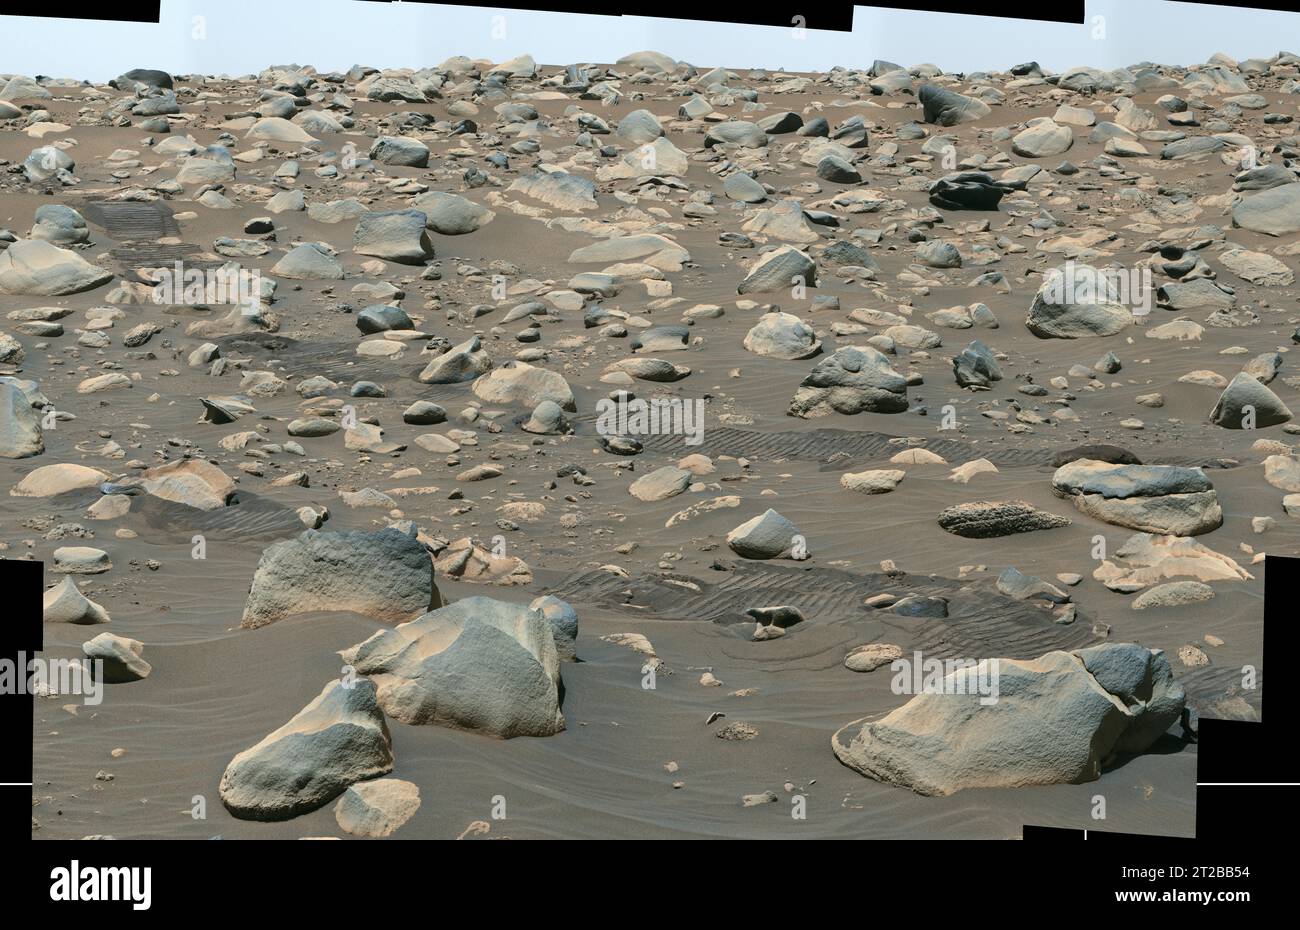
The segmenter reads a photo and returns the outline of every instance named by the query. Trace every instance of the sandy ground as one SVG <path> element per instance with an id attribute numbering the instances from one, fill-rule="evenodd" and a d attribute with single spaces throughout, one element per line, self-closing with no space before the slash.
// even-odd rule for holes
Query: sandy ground
<path id="1" fill-rule="evenodd" d="M 571 310 L 541 323 L 544 366 L 563 373 L 577 397 L 574 435 L 536 438 L 513 423 L 520 410 L 485 404 L 476 424 L 454 422 L 474 398 L 469 385 L 423 385 L 414 378 L 427 361 L 415 346 L 393 361 L 356 356 L 355 314 L 332 311 L 361 280 L 394 282 L 417 328 L 457 343 L 478 331 L 493 358 L 507 360 L 526 321 L 497 326 L 498 311 L 467 325 L 443 312 L 490 301 L 485 281 L 459 272 L 503 259 L 558 289 L 583 267 L 565 260 L 593 237 L 505 208 L 470 236 L 431 236 L 440 282 L 398 264 L 368 275 L 351 249 L 351 222 L 328 226 L 295 212 L 277 214 L 270 255 L 244 262 L 265 273 L 295 241 L 331 241 L 350 273 L 345 282 L 279 280 L 276 333 L 213 339 L 252 370 L 279 359 L 281 376 L 325 374 L 346 386 L 364 377 L 384 385 L 389 396 L 348 400 L 407 450 L 389 455 L 345 450 L 343 434 L 302 440 L 307 456 L 250 457 L 218 447 L 221 436 L 251 428 L 284 442 L 286 422 L 311 405 L 288 389 L 234 424 L 199 423 L 199 397 L 237 393 L 237 372 L 214 378 L 185 359 L 202 340 L 184 333 L 202 309 L 124 304 L 109 350 L 77 348 L 74 335 L 22 341 L 27 356 L 15 369 L 75 418 L 47 431 L 42 457 L 0 461 L 0 485 L 11 486 L 37 465 L 77 461 L 116 473 L 190 452 L 209 457 L 240 482 L 239 504 L 210 514 L 143 497 L 117 521 L 86 520 L 96 489 L 45 499 L 0 498 L 0 538 L 9 557 L 52 560 L 51 527 L 78 522 L 112 555 L 113 571 L 76 580 L 113 618 L 109 628 L 46 624 L 46 654 L 69 658 L 103 628 L 145 642 L 152 675 L 113 687 L 98 708 L 39 698 L 35 712 L 34 837 L 246 837 L 341 835 L 329 806 L 282 824 L 239 821 L 222 809 L 215 788 L 231 757 L 286 721 L 339 672 L 338 652 L 381 627 L 356 614 L 303 614 L 254 631 L 238 629 L 245 596 L 263 547 L 301 531 L 294 507 L 327 505 L 330 529 L 375 529 L 402 515 L 441 538 L 502 536 L 535 577 L 529 586 L 492 588 L 438 577 L 444 599 L 483 594 L 521 601 L 551 591 L 575 604 L 581 619 L 577 663 L 563 666 L 565 732 L 503 741 L 436 727 L 392 726 L 396 776 L 419 784 L 424 803 L 397 837 L 454 838 L 506 798 L 507 819 L 492 822 L 489 837 L 1017 837 L 1024 823 L 1191 835 L 1197 746 L 1171 736 L 1088 784 L 964 791 L 938 799 L 867 779 L 837 762 L 830 734 L 851 720 L 899 707 L 886 670 L 854 675 L 841 662 L 852 645 L 881 641 L 948 654 L 1026 658 L 1107 638 L 1166 650 L 1189 694 L 1209 714 L 1245 664 L 1262 668 L 1263 553 L 1297 555 L 1300 528 L 1263 476 L 1257 438 L 1291 441 L 1287 431 L 1225 431 L 1207 420 L 1219 390 L 1177 380 L 1192 369 L 1214 369 L 1229 379 L 1248 358 L 1287 347 L 1296 319 L 1296 288 L 1251 286 L 1214 261 L 1223 240 L 1268 254 L 1287 241 L 1233 228 L 1221 205 L 1204 204 L 1179 222 L 1141 215 L 1167 188 L 1198 200 L 1224 195 L 1239 167 L 1215 156 L 1189 161 L 1120 159 L 1133 182 L 1099 178 L 1087 129 L 1074 127 L 1073 177 L 1046 173 L 1063 158 L 1020 159 L 1046 170 L 993 213 L 951 212 L 930 232 L 960 245 L 1002 234 L 1027 248 L 985 268 L 919 269 L 904 227 L 910 211 L 928 207 L 925 190 L 895 189 L 924 140 L 901 141 L 897 166 L 860 165 L 867 186 L 907 205 L 894 213 L 843 215 L 829 242 L 860 228 L 886 230 L 869 250 L 881 267 L 873 282 L 839 279 L 828 264 L 813 295 L 837 295 L 840 309 L 815 309 L 784 294 L 750 296 L 799 315 L 816 328 L 826 354 L 871 335 L 836 337 L 829 328 L 858 306 L 926 312 L 982 300 L 1000 320 L 999 329 L 939 330 L 943 346 L 892 360 L 900 372 L 920 372 L 908 413 L 798 419 L 785 414 L 796 385 L 817 360 L 762 359 L 741 346 L 762 311 L 738 309 L 735 289 L 754 253 L 718 243 L 718 233 L 739 231 L 746 213 L 722 196 L 717 159 L 692 161 L 685 185 L 715 191 L 716 216 L 684 218 L 685 192 L 623 180 L 598 184 L 596 218 L 620 216 L 689 249 L 691 264 L 668 277 L 680 305 L 656 308 L 638 281 L 604 304 L 655 324 L 679 323 L 684 308 L 714 302 L 725 314 L 695 321 L 691 348 L 662 356 L 692 369 L 675 385 L 636 384 L 637 393 L 708 399 L 703 445 L 657 436 L 633 459 L 601 451 L 592 418 L 605 365 L 631 354 L 624 339 L 604 338 Z M 1043 270 L 1055 263 L 1024 225 L 1043 208 L 1075 228 L 1099 223 L 1119 235 L 1105 254 L 1131 265 L 1142 242 L 1214 223 L 1222 234 L 1202 255 L 1261 321 L 1183 342 L 1143 338 L 1143 323 L 1108 339 L 1036 339 L 1022 322 Z M 1223 526 L 1197 541 L 1238 560 L 1254 580 L 1216 585 L 1211 602 L 1142 612 L 1092 578 L 1094 536 L 1116 549 L 1132 532 L 1082 515 L 1051 493 L 1052 453 L 1090 442 L 1119 444 L 1149 463 L 1205 465 L 1224 510 Z M 0 181 L 0 225 L 24 236 L 40 204 L 77 206 L 175 174 L 176 162 L 150 152 L 138 127 L 107 125 L 77 89 L 38 104 L 70 128 L 45 139 L 75 139 L 78 184 L 50 193 L 12 173 Z M 483 138 L 424 131 L 432 166 L 318 179 L 309 155 L 295 184 L 311 203 L 351 196 L 399 210 L 411 200 L 385 188 L 404 177 L 490 205 L 539 158 L 513 154 L 509 171 L 485 164 Z M 747 114 L 740 98 L 715 108 L 744 120 L 787 110 L 839 123 L 860 113 L 872 128 L 868 156 L 921 113 L 913 98 L 814 84 L 798 92 L 770 93 L 774 81 L 739 74 L 735 86 L 758 88 L 766 110 Z M 635 109 L 651 109 L 683 152 L 700 152 L 705 124 L 674 121 L 679 100 L 664 83 L 626 84 L 620 101 L 538 99 L 544 160 L 559 165 L 582 155 L 565 111 L 576 103 L 612 124 Z M 194 205 L 193 191 L 161 201 L 198 257 L 266 211 L 265 199 L 236 185 L 262 185 L 297 146 L 271 143 L 274 154 L 238 169 L 229 211 Z M 1010 499 L 1071 517 L 1070 527 L 988 540 L 961 539 L 938 528 L 936 513 L 961 501 Z M 979 122 L 941 130 L 959 137 L 959 155 L 1010 150 L 987 134 L 1074 103 L 1108 118 L 1113 94 L 1078 95 L 1041 87 L 1014 94 Z M 729 529 L 774 506 L 808 537 L 810 560 L 745 564 L 722 544 Z M 205 97 L 186 97 L 174 131 L 213 144 L 225 119 L 250 111 L 261 83 L 183 81 Z M 1071 421 L 1048 418 L 1017 433 L 981 413 L 1019 407 L 1049 417 L 1063 391 L 1039 399 L 1015 393 L 1025 374 L 1042 384 L 1113 350 L 1124 366 L 1094 385 L 1070 376 Z M 992 584 L 1005 566 L 1045 578 L 1077 571 L 1075 624 L 1055 625 L 1048 610 L 999 599 Z M 906 622 L 862 606 L 865 596 L 908 589 L 952 592 L 970 616 L 944 624 Z M 633 478 L 698 451 L 718 465 L 700 492 L 644 503 L 626 491 Z M 811 202 L 841 190 L 781 151 L 804 138 L 782 134 L 757 154 L 763 183 Z M 984 393 L 954 385 L 950 358 L 974 337 L 1002 352 L 1006 378 Z M 756 642 L 734 616 L 759 603 L 799 605 L 809 620 L 778 641 Z M 357 130 L 316 147 L 332 152 L 401 110 L 445 119 L 452 94 L 427 103 L 354 102 Z M 1261 113 L 1296 111 L 1272 75 L 1251 80 L 1270 106 L 1234 119 L 1234 130 L 1272 141 L 1293 131 L 1261 123 Z M 865 497 L 840 487 L 841 472 L 901 466 L 908 476 L 892 493 Z M 64 297 L 0 296 L 0 310 L 68 306 L 74 325 L 112 286 Z M 432 486 L 437 493 L 398 499 L 400 514 L 343 504 L 339 491 Z M 639 656 L 600 637 L 643 632 L 665 663 L 654 690 L 643 689 Z M 412 444 L 414 436 L 454 426 L 478 431 L 451 463 Z M 110 229 L 92 222 L 88 259 L 129 274 Z M 77 383 L 112 366 L 136 378 L 132 389 L 80 396 Z M 948 464 L 889 466 L 903 436 L 941 451 Z M 501 531 L 496 508 L 515 499 L 545 503 L 540 520 Z M 419 398 L 444 405 L 451 421 L 434 427 L 404 425 L 400 411 Z M 692 501 L 718 493 L 741 495 L 741 505 L 664 526 Z M 19 164 L 37 143 L 11 125 L 0 136 L 0 159 Z M 107 156 L 128 148 L 157 173 L 113 179 Z M 149 319 L 164 327 L 144 349 L 126 354 L 119 333 Z M 984 456 L 999 468 L 964 485 L 948 479 L 951 467 Z M 506 467 L 501 479 L 458 486 L 454 475 L 485 460 Z M 752 741 L 719 740 L 711 713 L 758 728 Z M 1210 665 L 1189 669 L 1174 656 L 1188 642 L 1206 651 Z M 1011 293 L 969 284 L 984 269 L 1004 272 Z M 1296 387 L 1286 366 L 1271 388 L 1294 409 Z M 580 488 L 555 471 L 581 463 L 595 482 Z M 467 190 L 459 177 L 473 163 L 495 182 Z M 303 470 L 311 487 L 272 487 L 273 478 Z M 937 411 L 954 404 L 961 429 L 940 431 Z M 780 801 L 747 809 L 740 797 L 770 789 Z M 1172 89 L 1136 93 L 1135 104 L 1158 113 L 1155 99 Z M 1107 797 L 1107 821 L 1089 817 L 1095 794 Z M 206 536 L 207 559 L 189 557 L 193 534 Z M 98 454 L 110 437 L 125 450 L 120 460 Z M 807 798 L 807 819 L 791 817 L 792 796 Z M 1151 391 L 1165 396 L 1160 410 L 1135 404 Z M 1276 518 L 1267 535 L 1252 532 L 1252 517 Z M 898 277 L 911 269 L 931 282 L 920 288 Z M 190 816 L 195 797 L 206 799 L 207 819 Z M 1180 316 L 1155 308 L 1147 326 Z M 880 574 L 887 559 L 906 575 Z"/>

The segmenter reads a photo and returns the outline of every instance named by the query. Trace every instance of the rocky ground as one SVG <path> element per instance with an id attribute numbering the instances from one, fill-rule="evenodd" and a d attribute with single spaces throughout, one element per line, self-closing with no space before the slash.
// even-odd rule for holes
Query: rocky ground
<path id="1" fill-rule="evenodd" d="M 1192 834 L 1199 716 L 1257 719 L 1261 709 L 1265 554 L 1297 554 L 1300 460 L 1293 452 L 1300 203 L 1300 56 L 1048 73 L 1032 62 L 980 75 L 888 64 L 810 74 L 699 68 L 647 51 L 608 65 L 452 60 L 418 71 L 277 66 L 238 78 L 132 71 L 107 85 L 0 74 L 0 549 L 46 563 L 45 656 L 102 659 L 103 703 L 50 692 L 36 699 L 33 834 L 40 837 L 794 837 L 1017 836 L 1025 823 Z M 916 658 L 1001 663 L 1000 700 L 900 689 L 891 662 Z M 1079 291 L 1076 282 L 1117 272 L 1140 287 L 1123 295 Z M 635 419 L 654 400 L 658 429 Z"/>

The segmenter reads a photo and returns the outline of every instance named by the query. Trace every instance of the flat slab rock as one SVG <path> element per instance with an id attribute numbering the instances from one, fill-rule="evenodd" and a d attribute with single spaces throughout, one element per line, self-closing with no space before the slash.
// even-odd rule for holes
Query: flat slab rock
<path id="1" fill-rule="evenodd" d="M 940 527 L 950 533 L 967 538 L 992 538 L 1033 531 L 1051 529 L 1067 526 L 1071 523 L 1069 518 L 1039 510 L 1026 501 L 975 501 L 951 506 L 941 511 L 937 518 Z"/>

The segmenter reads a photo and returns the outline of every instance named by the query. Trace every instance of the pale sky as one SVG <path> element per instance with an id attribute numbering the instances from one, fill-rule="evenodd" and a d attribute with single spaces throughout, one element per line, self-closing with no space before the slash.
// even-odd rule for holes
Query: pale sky
<path id="1" fill-rule="evenodd" d="M 948 71 L 1003 70 L 1030 58 L 1057 72 L 1078 64 L 1107 68 L 1148 61 L 1179 65 L 1201 63 L 1218 50 L 1240 59 L 1300 50 L 1300 14 L 1144 0 L 1089 0 L 1085 25 L 1073 25 L 856 7 L 852 33 L 630 17 L 605 17 L 408 3 L 383 4 L 350 0 L 163 0 L 160 24 L 142 24 L 0 16 L 0 72 L 106 81 L 133 67 L 159 68 L 175 73 L 246 74 L 273 64 L 310 64 L 325 72 L 359 64 L 383 67 L 430 67 L 455 54 L 501 61 L 526 52 L 545 65 L 611 61 L 636 50 L 653 49 L 700 66 L 824 71 L 833 66 L 864 67 L 877 57 L 909 66 L 930 61 Z M 815 4 L 809 4 L 809 26 L 815 26 Z"/>

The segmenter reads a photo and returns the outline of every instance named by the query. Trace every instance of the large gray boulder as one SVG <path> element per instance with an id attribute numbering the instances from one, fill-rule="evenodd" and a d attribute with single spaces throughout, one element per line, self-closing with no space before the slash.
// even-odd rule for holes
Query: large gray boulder
<path id="1" fill-rule="evenodd" d="M 86 261 L 77 254 L 40 239 L 29 239 L 12 243 L 4 252 L 0 252 L 0 294 L 29 296 L 64 296 L 94 289 L 110 281 L 114 276 L 112 272 Z"/>
<path id="2" fill-rule="evenodd" d="M 649 111 L 644 109 L 639 109 L 628 114 L 620 119 L 617 126 L 618 135 L 636 145 L 640 145 L 653 142 L 664 134 L 664 130 L 657 117 Z"/>
<path id="3" fill-rule="evenodd" d="M 504 738 L 553 735 L 566 727 L 559 705 L 559 660 L 550 624 L 533 608 L 484 597 L 469 597 L 427 613 L 413 621 L 379 632 L 362 643 L 341 652 L 343 660 L 376 684 L 380 706 L 388 716 L 412 725 L 434 724 Z"/>
<path id="4" fill-rule="evenodd" d="M 43 240 L 62 247 L 73 246 L 90 242 L 89 230 L 85 219 L 73 208 L 60 204 L 46 204 L 37 208 L 34 215 L 35 223 L 30 233 L 30 238 Z"/>
<path id="5" fill-rule="evenodd" d="M 821 352 L 821 343 L 811 326 L 793 314 L 777 311 L 765 314 L 755 326 L 746 334 L 743 344 L 745 349 L 759 356 L 790 360 L 805 359 Z"/>
<path id="6" fill-rule="evenodd" d="M 924 122 L 946 126 L 951 126 L 980 119 L 991 112 L 991 108 L 980 100 L 930 84 L 923 84 L 916 93 L 923 109 Z"/>
<path id="7" fill-rule="evenodd" d="M 418 265 L 433 256 L 433 248 L 426 232 L 427 216 L 419 210 L 406 210 L 401 211 L 365 213 L 359 220 L 354 234 L 354 250 L 359 254 L 371 256 L 397 263 Z"/>
<path id="8" fill-rule="evenodd" d="M 38 183 L 52 178 L 71 179 L 71 173 L 75 168 L 75 161 L 63 150 L 53 145 L 39 147 L 33 150 L 23 162 L 22 166 L 24 175 L 29 182 Z"/>
<path id="9" fill-rule="evenodd" d="M 908 408 L 906 379 L 892 368 L 886 356 L 874 348 L 866 346 L 845 346 L 816 364 L 797 389 L 788 409 L 788 414 L 804 418 L 820 417 L 835 412 L 852 415 L 863 412 L 888 413 L 905 412 Z"/>
<path id="10" fill-rule="evenodd" d="M 1191 136 L 1168 143 L 1162 148 L 1160 157 L 1164 160 L 1176 160 L 1202 157 L 1228 148 L 1228 143 L 1221 138 L 1210 136 Z"/>
<path id="11" fill-rule="evenodd" d="M 425 214 L 428 228 L 441 235 L 465 235 L 476 231 L 495 217 L 495 212 L 469 199 L 453 193 L 437 191 L 430 191 L 415 198 L 413 206 Z"/>
<path id="12" fill-rule="evenodd" d="M 1073 141 L 1073 135 L 1069 126 L 1059 124 L 1047 116 L 1029 121 L 1028 127 L 1012 138 L 1012 149 L 1015 153 L 1024 157 L 1036 158 L 1059 155 L 1070 149 Z"/>
<path id="13" fill-rule="evenodd" d="M 1234 207 L 1232 215 L 1235 226 L 1273 236 L 1283 236 L 1300 232 L 1300 183 L 1292 182 L 1261 191 L 1245 198 Z"/>
<path id="14" fill-rule="evenodd" d="M 150 89 L 169 90 L 173 88 L 174 84 L 172 76 L 167 72 L 155 69 L 132 69 L 119 76 L 113 83 L 120 89 L 129 90 L 136 90 L 140 88 Z"/>
<path id="15" fill-rule="evenodd" d="M 1079 459 L 1057 469 L 1052 478 L 1053 492 L 1060 497 L 1070 499 L 1081 512 L 1107 523 L 1147 532 L 1179 536 L 1194 536 L 1217 529 L 1222 523 L 1223 516 L 1214 487 L 1201 469 L 1175 466 L 1113 464 L 1089 459 Z"/>
<path id="16" fill-rule="evenodd" d="M 817 267 L 815 261 L 808 255 L 792 246 L 787 245 L 771 251 L 760 257 L 737 288 L 738 294 L 765 293 L 790 289 L 800 282 L 807 286 L 817 286 Z"/>
<path id="17" fill-rule="evenodd" d="M 778 558 L 794 558 L 801 559 L 807 555 L 806 543 L 796 527 L 786 518 L 773 509 L 769 509 L 763 513 L 749 520 L 732 530 L 726 537 L 727 545 L 739 555 L 746 558 L 762 560 Z"/>
<path id="18" fill-rule="evenodd" d="M 947 675 L 936 692 L 918 694 L 901 707 L 874 722 L 855 721 L 835 733 L 831 747 L 842 763 L 866 776 L 932 796 L 949 795 L 961 789 L 1083 783 L 1099 778 L 1103 768 L 1120 753 L 1140 754 L 1182 717 L 1186 693 L 1174 678 L 1164 652 L 1133 644 L 1107 644 L 1069 652 L 1053 651 L 1035 660 L 991 659 Z M 995 703 L 986 703 L 980 686 L 995 682 Z"/>
<path id="19" fill-rule="evenodd" d="M 391 738 L 376 699 L 377 689 L 372 682 L 362 679 L 346 683 L 339 679 L 328 683 L 318 696 L 288 722 L 255 745 L 237 754 L 226 768 L 219 785 L 219 797 L 233 816 L 245 820 L 282 821 L 318 809 L 358 782 L 386 774 L 393 769 Z"/>
<path id="20" fill-rule="evenodd" d="M 381 136 L 372 145 L 368 153 L 370 159 L 383 165 L 424 168 L 428 166 L 430 150 L 421 140 L 407 137 Z"/>
<path id="21" fill-rule="evenodd" d="M 374 532 L 354 531 L 326 532 L 308 529 L 298 536 L 269 546 L 263 553 L 255 573 L 240 625 L 247 629 L 260 627 L 298 613 L 333 611 L 351 611 L 383 622 L 402 622 L 443 604 L 435 582 L 430 554 L 415 536 L 390 528 Z"/>
<path id="22" fill-rule="evenodd" d="M 1076 264 L 1070 274 L 1058 268 L 1050 271 L 1034 297 L 1025 324 L 1033 334 L 1041 338 L 1078 338 L 1116 335 L 1133 322 L 1133 314 L 1130 309 L 1110 299 L 1111 293 L 1101 272 L 1090 267 Z"/>
<path id="23" fill-rule="evenodd" d="M 704 144 L 706 148 L 721 144 L 738 146 L 742 148 L 761 148 L 768 144 L 767 134 L 757 124 L 745 121 L 733 120 L 713 125 L 705 135 Z"/>
<path id="24" fill-rule="evenodd" d="M 570 412 L 576 411 L 576 402 L 572 389 L 564 377 L 556 372 L 519 361 L 512 360 L 484 374 L 475 380 L 472 389 L 475 395 L 487 403 L 506 404 L 518 404 L 533 408 L 544 401 L 551 401 Z"/>
<path id="25" fill-rule="evenodd" d="M 1211 421 L 1219 426 L 1230 429 L 1257 428 L 1277 425 L 1292 420 L 1292 413 L 1283 401 L 1253 374 L 1246 371 L 1237 374 L 1224 390 L 1210 414 Z"/>

